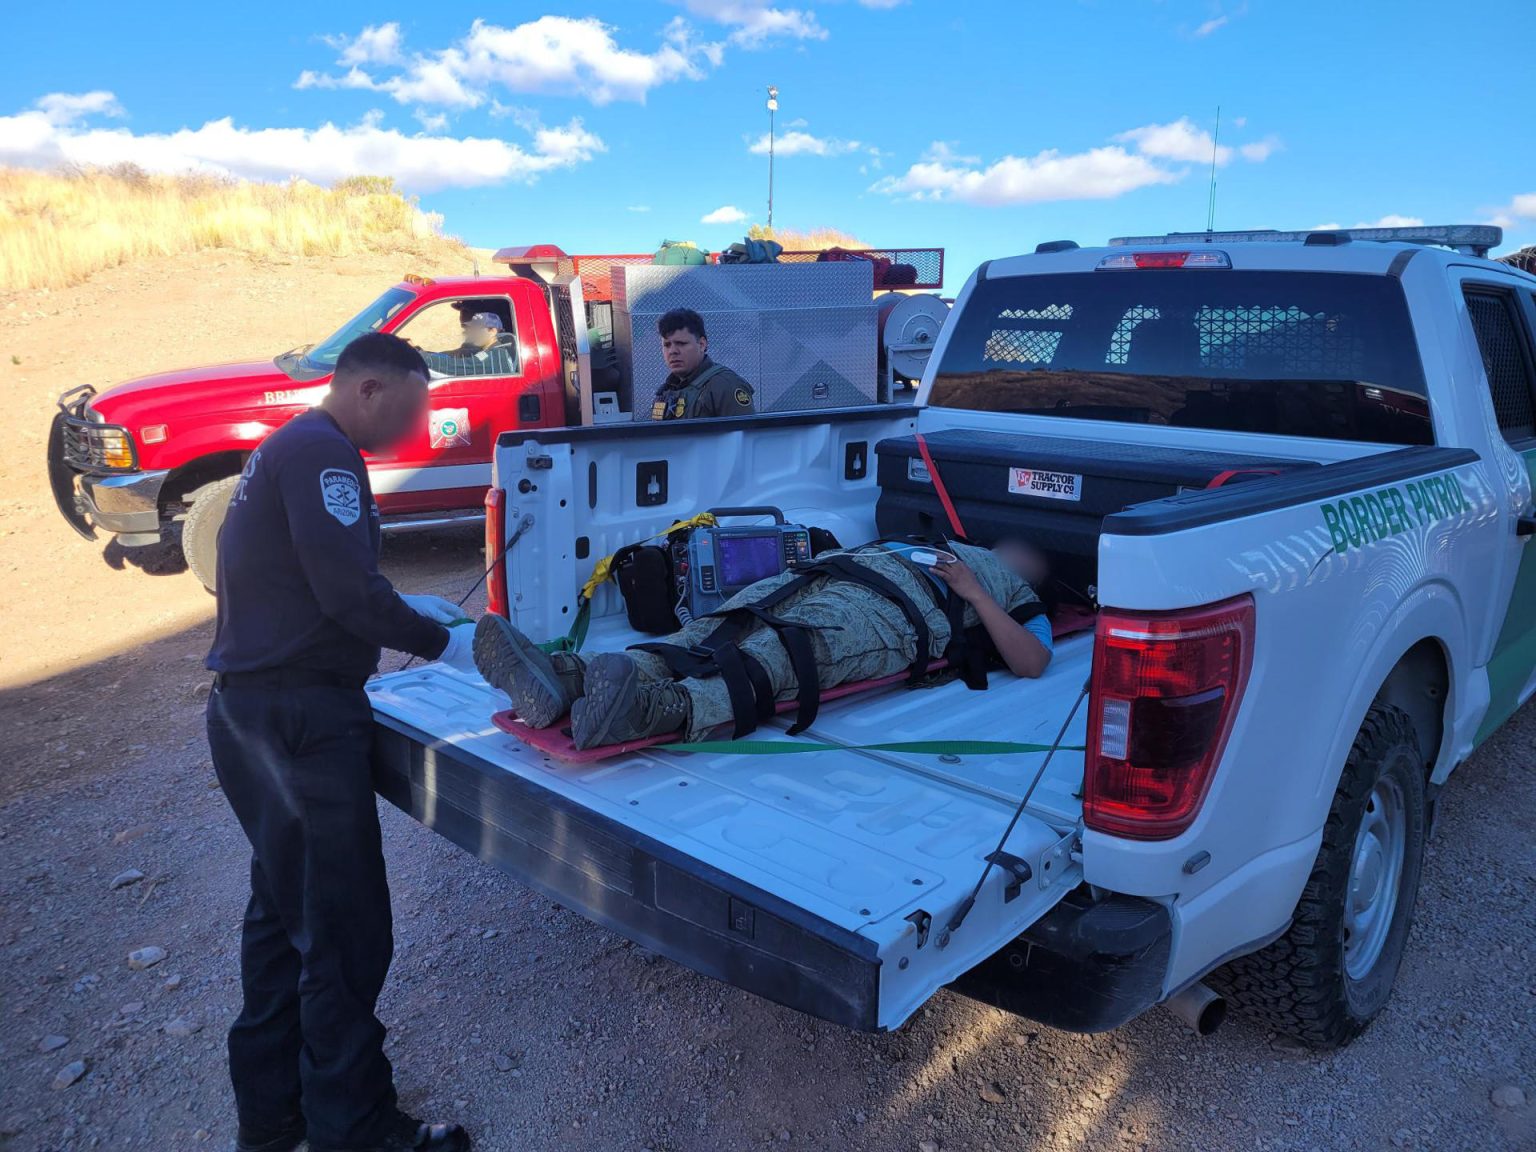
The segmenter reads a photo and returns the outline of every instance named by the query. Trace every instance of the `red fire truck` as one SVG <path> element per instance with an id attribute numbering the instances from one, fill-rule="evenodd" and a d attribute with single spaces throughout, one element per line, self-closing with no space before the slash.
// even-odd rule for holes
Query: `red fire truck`
<path id="1" fill-rule="evenodd" d="M 57 505 L 70 526 L 88 539 L 107 532 L 128 548 L 179 539 L 190 568 L 208 588 L 213 588 L 217 537 L 230 494 L 249 453 L 267 434 L 324 396 L 340 350 L 355 337 L 373 330 L 399 334 L 427 350 L 448 350 L 460 345 L 462 320 L 475 313 L 496 313 L 514 354 L 510 373 L 434 376 L 428 424 L 394 454 L 370 459 L 370 479 L 387 527 L 399 529 L 478 519 L 490 476 L 491 453 L 499 433 L 646 417 L 645 409 L 625 402 L 629 327 L 615 324 L 614 288 L 623 269 L 652 264 L 653 254 L 571 256 L 552 244 L 500 249 L 495 258 L 510 275 L 443 279 L 406 275 L 326 339 L 265 360 L 154 374 L 100 391 L 86 384 L 62 394 L 48 444 L 49 477 Z M 850 261 L 868 269 L 868 286 L 889 303 L 875 303 L 881 322 L 902 299 L 918 314 L 898 324 L 904 340 L 925 343 L 937 334 L 944 308 L 935 296 L 910 295 L 942 286 L 943 249 L 901 249 L 834 253 L 786 252 L 778 261 L 835 269 L 845 284 Z M 865 364 L 872 382 L 881 351 L 878 336 Z M 847 398 L 821 389 L 825 407 L 847 406 Z M 812 268 L 788 269 L 804 288 Z M 884 378 L 900 377 L 901 353 Z"/>

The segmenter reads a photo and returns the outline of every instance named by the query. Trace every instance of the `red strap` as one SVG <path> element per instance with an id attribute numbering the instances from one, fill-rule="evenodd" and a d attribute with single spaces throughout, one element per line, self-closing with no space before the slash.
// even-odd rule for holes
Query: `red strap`
<path id="1" fill-rule="evenodd" d="M 919 452 L 954 534 L 962 539 L 968 538 L 928 448 L 925 438 L 921 433 L 916 433 L 916 440 Z"/>
<path id="2" fill-rule="evenodd" d="M 1240 468 L 1222 471 L 1207 484 L 1206 489 L 1212 489 L 1221 487 L 1236 477 L 1242 475 L 1278 475 L 1282 473 L 1277 469 L 1249 468 Z"/>

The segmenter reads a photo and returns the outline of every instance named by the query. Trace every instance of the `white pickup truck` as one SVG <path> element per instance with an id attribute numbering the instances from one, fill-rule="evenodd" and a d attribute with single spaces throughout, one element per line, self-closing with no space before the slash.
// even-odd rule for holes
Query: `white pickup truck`
<path id="1" fill-rule="evenodd" d="M 709 506 L 772 505 L 847 542 L 947 529 L 932 470 L 976 542 L 1023 533 L 1054 558 L 1053 598 L 1094 623 L 1058 640 L 1050 669 L 1037 681 L 993 673 L 988 690 L 894 687 L 826 703 L 801 737 L 770 721 L 758 737 L 835 747 L 791 756 L 648 750 L 577 768 L 542 755 L 491 722 L 508 700 L 473 675 L 431 664 L 373 682 L 379 792 L 427 826 L 569 908 L 693 969 L 852 1029 L 895 1029 L 944 986 L 1067 1030 L 1105 1030 L 1165 1000 L 1212 1024 L 1218 996 L 1316 1048 L 1347 1043 L 1385 1006 L 1408 936 L 1436 794 L 1453 770 L 1531 695 L 1536 682 L 1536 553 L 1530 544 L 1536 435 L 1536 277 L 1485 258 L 1498 229 L 1460 227 L 1347 233 L 1191 234 L 1123 240 L 1095 250 L 1060 241 L 980 266 L 959 294 L 913 406 L 503 435 L 496 453 L 489 536 L 506 561 L 492 576 L 492 602 L 536 638 L 566 634 L 596 560 Z M 595 596 L 589 651 L 638 642 L 611 585 Z M 1071 716 L 1055 756 L 974 751 L 967 739 L 1050 745 Z M 953 741 L 953 751 L 871 749 L 889 741 Z M 968 916 L 958 917 L 990 858 L 994 862 Z"/>

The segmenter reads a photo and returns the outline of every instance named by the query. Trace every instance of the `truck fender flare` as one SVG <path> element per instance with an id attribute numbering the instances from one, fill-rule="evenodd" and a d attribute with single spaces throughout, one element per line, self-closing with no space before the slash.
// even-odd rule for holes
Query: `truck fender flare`
<path id="1" fill-rule="evenodd" d="M 1464 611 L 1459 595 L 1449 583 L 1437 579 L 1417 587 L 1381 626 L 1340 715 L 1339 723 L 1314 782 L 1314 805 L 1318 829 L 1325 818 L 1345 762 L 1367 714 L 1394 670 L 1410 651 L 1426 640 L 1436 644 L 1442 653 L 1448 673 L 1448 688 L 1445 694 L 1444 733 L 1433 768 L 1442 772 L 1447 759 L 1454 761 L 1459 739 L 1454 720 L 1465 712 L 1469 677 L 1464 675 L 1468 655 Z"/>
<path id="2" fill-rule="evenodd" d="M 201 455 L 172 468 L 162 488 L 159 499 L 162 517 L 168 505 L 182 501 L 201 488 L 240 472 L 256 445 L 252 443 Z"/>

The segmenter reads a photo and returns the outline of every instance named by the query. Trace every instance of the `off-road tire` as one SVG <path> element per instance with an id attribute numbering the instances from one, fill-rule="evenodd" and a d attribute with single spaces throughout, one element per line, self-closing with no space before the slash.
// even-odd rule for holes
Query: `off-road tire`
<path id="1" fill-rule="evenodd" d="M 195 493 L 182 525 L 182 549 L 189 568 L 211 594 L 216 591 L 216 580 L 218 536 L 226 515 L 230 499 L 241 477 L 230 476 L 204 486 Z"/>
<path id="2" fill-rule="evenodd" d="M 1369 712 L 1348 757 L 1325 824 L 1322 845 L 1287 932 L 1268 947 L 1233 961 L 1212 975 L 1210 982 L 1247 1016 L 1318 1050 L 1336 1049 L 1358 1036 L 1384 1007 L 1390 995 L 1410 931 L 1427 833 L 1425 763 L 1412 722 L 1401 709 L 1380 703 Z M 1368 971 L 1355 980 L 1345 967 L 1345 909 L 1357 836 L 1377 782 L 1388 775 L 1401 792 L 1404 821 L 1404 848 L 1395 907 L 1380 950 Z"/>

